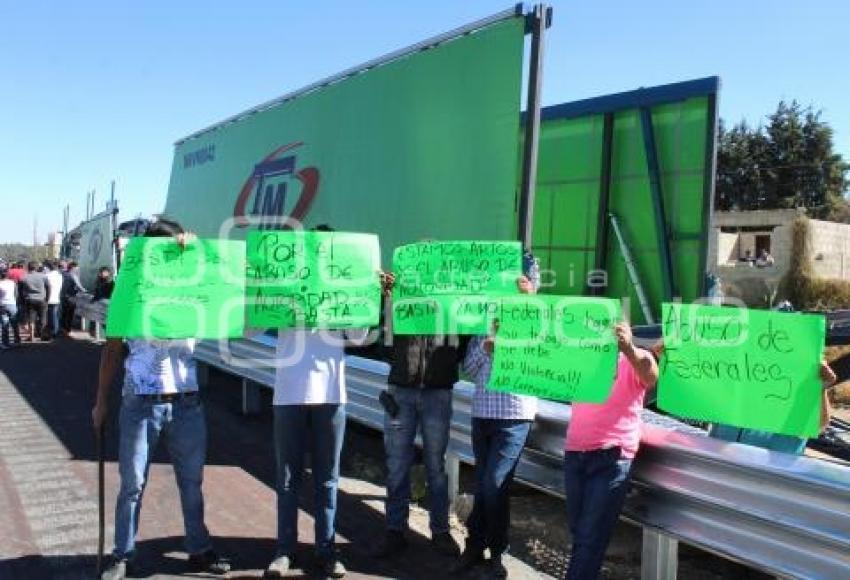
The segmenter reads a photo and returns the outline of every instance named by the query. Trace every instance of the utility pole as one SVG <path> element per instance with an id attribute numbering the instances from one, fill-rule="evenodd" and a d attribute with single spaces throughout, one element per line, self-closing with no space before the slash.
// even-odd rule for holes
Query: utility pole
<path id="1" fill-rule="evenodd" d="M 36 212 L 33 217 L 33 259 L 39 259 L 38 250 L 38 235 L 37 231 L 38 227 L 38 218 Z"/>

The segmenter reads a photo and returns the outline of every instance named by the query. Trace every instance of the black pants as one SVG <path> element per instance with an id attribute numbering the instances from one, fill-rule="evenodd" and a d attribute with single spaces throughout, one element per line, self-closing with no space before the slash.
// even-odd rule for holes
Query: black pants
<path id="1" fill-rule="evenodd" d="M 47 321 L 47 300 L 29 299 L 28 297 L 25 301 L 25 318 L 27 322 L 35 324 L 34 331 L 35 335 L 41 335 L 46 327 Z"/>
<path id="2" fill-rule="evenodd" d="M 75 303 L 72 299 L 64 298 L 61 301 L 60 328 L 66 332 L 70 332 L 72 329 L 75 311 Z"/>

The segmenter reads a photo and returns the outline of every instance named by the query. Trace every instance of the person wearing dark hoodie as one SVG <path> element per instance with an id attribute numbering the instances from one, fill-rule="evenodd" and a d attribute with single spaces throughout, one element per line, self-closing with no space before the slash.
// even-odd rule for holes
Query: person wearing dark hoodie
<path id="1" fill-rule="evenodd" d="M 390 374 L 385 395 L 384 438 L 387 465 L 386 534 L 373 555 L 382 558 L 394 556 L 406 549 L 411 485 L 410 472 L 415 455 L 415 440 L 417 433 L 421 435 L 429 498 L 429 524 L 433 549 L 443 556 L 456 557 L 460 554 L 460 547 L 450 533 L 448 476 L 445 467 L 445 454 L 448 446 L 451 420 L 453 387 L 459 378 L 459 369 L 466 353 L 469 337 L 410 335 L 393 335 Z M 386 304 L 390 301 L 395 279 L 394 273 L 385 273 L 383 277 L 383 290 Z"/>

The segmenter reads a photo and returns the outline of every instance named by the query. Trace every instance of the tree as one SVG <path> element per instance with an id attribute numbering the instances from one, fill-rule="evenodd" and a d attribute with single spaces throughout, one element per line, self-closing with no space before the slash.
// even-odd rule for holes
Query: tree
<path id="1" fill-rule="evenodd" d="M 20 260 L 26 262 L 33 260 L 38 261 L 44 260 L 48 256 L 47 247 L 40 245 L 35 247 L 28 245 L 17 243 L 0 244 L 0 258 L 8 263 Z"/>
<path id="2" fill-rule="evenodd" d="M 770 209 L 804 207 L 812 217 L 850 223 L 850 203 L 844 198 L 850 188 L 850 165 L 838 154 L 833 151 L 833 130 L 821 117 L 821 112 L 793 101 L 789 104 L 781 100 L 775 112 L 767 117 L 768 125 L 752 128 L 744 121 L 727 130 L 724 123 L 720 124 L 716 197 L 716 208 L 722 210 L 747 209 Z"/>

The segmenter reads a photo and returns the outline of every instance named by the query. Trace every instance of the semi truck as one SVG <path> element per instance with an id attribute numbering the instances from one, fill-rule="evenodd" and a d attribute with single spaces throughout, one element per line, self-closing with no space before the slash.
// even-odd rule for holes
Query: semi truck
<path id="1" fill-rule="evenodd" d="M 544 107 L 539 105 L 543 32 L 551 22 L 551 11 L 526 11 L 519 6 L 402 49 L 224 119 L 176 141 L 165 212 L 202 236 L 242 238 L 249 228 L 286 228 L 327 223 L 339 230 L 370 232 L 380 235 L 384 268 L 389 269 L 393 247 L 421 239 L 520 239 L 540 260 L 543 291 L 567 295 L 589 294 L 628 299 L 633 323 L 656 322 L 661 302 L 678 298 L 689 301 L 705 295 L 709 221 L 713 199 L 719 81 L 715 76 Z"/>

